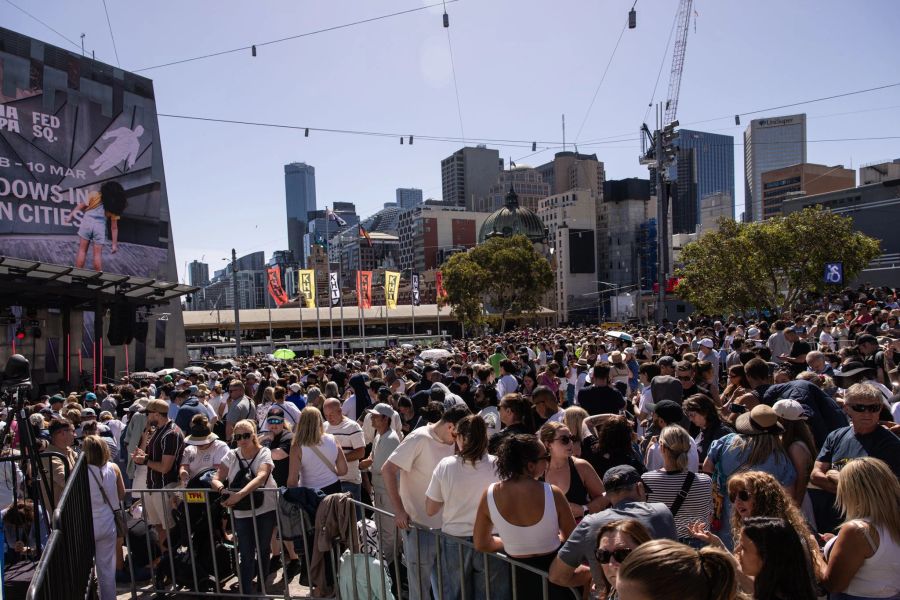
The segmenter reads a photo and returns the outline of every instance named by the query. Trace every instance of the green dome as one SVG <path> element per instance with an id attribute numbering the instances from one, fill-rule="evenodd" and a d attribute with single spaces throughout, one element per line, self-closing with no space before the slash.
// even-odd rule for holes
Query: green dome
<path id="1" fill-rule="evenodd" d="M 506 197 L 506 205 L 488 216 L 479 230 L 478 243 L 482 243 L 493 236 L 508 237 L 519 234 L 525 235 L 533 243 L 543 242 L 547 236 L 546 228 L 538 215 L 528 208 L 519 206 L 517 193 L 511 188 Z"/>

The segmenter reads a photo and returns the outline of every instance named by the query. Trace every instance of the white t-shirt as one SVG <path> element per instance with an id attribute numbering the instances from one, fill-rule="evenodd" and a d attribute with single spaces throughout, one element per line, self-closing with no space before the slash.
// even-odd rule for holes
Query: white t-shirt
<path id="1" fill-rule="evenodd" d="M 465 462 L 458 456 L 446 457 L 440 461 L 434 471 L 426 492 L 427 497 L 434 501 L 443 503 L 441 528 L 443 532 L 453 536 L 466 537 L 472 536 L 477 509 L 483 492 L 491 484 L 499 481 L 495 471 L 496 457 L 486 454 L 473 466 L 471 462 Z"/>
<path id="2" fill-rule="evenodd" d="M 245 466 L 249 464 L 249 468 L 252 473 L 256 474 L 261 465 L 268 464 L 274 467 L 269 448 L 261 447 L 256 456 L 241 457 Z M 235 477 L 241 468 L 237 455 L 238 450 L 226 452 L 220 463 L 228 468 L 228 481 Z M 256 509 L 256 514 L 259 514 L 276 510 L 276 498 L 274 492 L 266 492 L 261 506 Z M 234 518 L 252 518 L 253 510 L 234 510 Z M 271 471 L 268 479 L 259 489 L 276 487 Z"/>
<path id="3" fill-rule="evenodd" d="M 316 489 L 320 489 L 333 484 L 338 481 L 338 476 L 310 448 L 305 446 L 301 448 L 301 453 L 299 485 Z M 334 437 L 326 433 L 322 438 L 317 448 L 332 465 L 336 464 L 337 451 L 340 452 Z"/>
<path id="4" fill-rule="evenodd" d="M 664 467 L 664 463 L 661 452 L 660 446 L 658 441 L 651 443 L 647 449 L 645 462 L 648 471 L 655 471 Z M 699 454 L 695 439 L 690 438 L 691 446 L 688 452 L 688 470 L 695 473 L 699 471 Z"/>
<path id="5" fill-rule="evenodd" d="M 565 410 L 561 408 L 547 419 L 547 422 L 554 422 L 565 423 Z"/>
<path id="6" fill-rule="evenodd" d="M 220 440 L 215 440 L 211 446 L 202 450 L 198 446 L 187 444 L 184 449 L 182 457 L 181 465 L 186 465 L 190 479 L 205 469 L 218 466 L 224 457 L 229 451 L 228 445 L 224 442 Z"/>
<path id="7" fill-rule="evenodd" d="M 342 403 L 341 408 L 342 414 L 352 419 L 356 416 L 356 394 L 350 396 Z"/>
<path id="8" fill-rule="evenodd" d="M 454 444 L 444 444 L 434 433 L 434 424 L 414 429 L 401 443 L 387 459 L 400 469 L 399 480 L 399 491 L 404 508 L 414 522 L 429 528 L 440 528 L 442 520 L 440 512 L 433 516 L 428 516 L 425 509 L 425 494 L 435 469 L 440 460 L 454 454 Z"/>
<path id="9" fill-rule="evenodd" d="M 515 392 L 518 388 L 518 382 L 514 376 L 507 374 L 500 378 L 497 383 L 497 389 L 498 399 L 502 399 L 504 395 Z"/>
<path id="10" fill-rule="evenodd" d="M 362 429 L 357 422 L 350 419 L 345 416 L 339 425 L 333 425 L 327 421 L 325 423 L 325 431 L 334 437 L 338 445 L 346 454 L 360 448 L 364 448 L 366 444 Z M 362 482 L 359 466 L 359 459 L 354 460 L 347 460 L 348 470 L 344 476 L 338 477 L 342 481 L 358 484 Z"/>

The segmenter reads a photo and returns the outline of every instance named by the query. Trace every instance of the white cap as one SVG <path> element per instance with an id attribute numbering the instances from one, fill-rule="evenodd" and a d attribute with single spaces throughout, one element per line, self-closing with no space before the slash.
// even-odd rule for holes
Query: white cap
<path id="1" fill-rule="evenodd" d="M 711 339 L 707 338 L 703 338 L 699 343 L 700 345 L 705 347 L 708 348 L 714 348 L 714 343 Z"/>
<path id="2" fill-rule="evenodd" d="M 752 327 L 747 330 L 747 334 L 750 338 L 754 338 L 758 336 L 760 334 L 760 330 L 756 327 Z"/>
<path id="3" fill-rule="evenodd" d="M 779 417 L 789 421 L 808 420 L 804 406 L 796 400 L 792 399 L 780 399 L 773 406 L 773 410 Z"/>
<path id="4" fill-rule="evenodd" d="M 297 383 L 292 383 L 289 387 L 289 388 L 292 392 L 296 393 L 300 392 L 301 388 L 301 386 Z"/>

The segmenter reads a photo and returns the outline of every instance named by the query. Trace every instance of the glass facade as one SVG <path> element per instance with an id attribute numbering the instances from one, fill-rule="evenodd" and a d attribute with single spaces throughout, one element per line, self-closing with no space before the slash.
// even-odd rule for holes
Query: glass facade
<path id="1" fill-rule="evenodd" d="M 679 148 L 677 169 L 678 177 L 677 193 L 672 205 L 673 233 L 694 233 L 700 223 L 700 199 L 713 194 L 725 194 L 734 199 L 735 188 L 734 173 L 734 136 L 724 135 L 685 129 L 681 129 L 676 144 Z"/>
<path id="2" fill-rule="evenodd" d="M 744 134 L 745 170 L 745 221 L 757 221 L 763 219 L 763 193 L 761 181 L 762 173 L 806 162 L 806 114 L 752 120 Z"/>
<path id="3" fill-rule="evenodd" d="M 308 213 L 316 210 L 315 170 L 313 166 L 302 163 L 292 163 L 284 166 L 285 180 L 286 210 L 289 248 L 293 253 L 299 264 L 305 264 L 304 236 L 307 232 Z"/>

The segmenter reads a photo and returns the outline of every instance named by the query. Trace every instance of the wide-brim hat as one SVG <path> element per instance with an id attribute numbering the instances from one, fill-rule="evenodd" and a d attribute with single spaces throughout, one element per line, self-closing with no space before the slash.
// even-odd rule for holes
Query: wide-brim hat
<path id="1" fill-rule="evenodd" d="M 778 415 L 771 406 L 761 404 L 756 406 L 747 413 L 740 414 L 735 423 L 735 428 L 738 433 L 748 435 L 779 434 L 785 430 L 778 420 Z"/>
<path id="2" fill-rule="evenodd" d="M 839 379 L 840 378 L 852 376 L 864 372 L 868 371 L 874 374 L 875 370 L 874 368 L 870 367 L 859 361 L 849 361 L 842 365 L 840 369 L 833 372 L 833 378 Z"/>
<path id="3" fill-rule="evenodd" d="M 210 432 L 207 436 L 202 436 L 190 435 L 184 438 L 185 444 L 196 446 L 202 446 L 210 443 L 214 441 L 219 439 L 215 433 Z"/>

